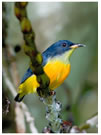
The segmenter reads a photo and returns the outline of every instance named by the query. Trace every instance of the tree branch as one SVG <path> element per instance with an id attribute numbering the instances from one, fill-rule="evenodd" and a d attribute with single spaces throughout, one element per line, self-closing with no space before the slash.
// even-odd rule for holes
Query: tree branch
<path id="1" fill-rule="evenodd" d="M 19 133 L 25 133 L 26 131 L 26 127 L 24 117 L 24 113 L 22 109 L 18 103 L 16 103 L 15 106 L 15 116 L 16 128 L 16 132 Z"/>
<path id="2" fill-rule="evenodd" d="M 48 86 L 49 86 L 49 79 L 47 75 L 45 73 L 43 69 L 43 68 L 42 64 L 43 60 L 41 53 L 39 52 L 38 51 L 36 47 L 35 40 L 35 34 L 32 29 L 29 19 L 28 19 L 26 10 L 27 2 L 15 2 L 15 14 L 18 19 L 20 23 L 22 34 L 23 32 L 23 36 L 25 43 L 24 48 L 25 54 L 29 56 L 30 57 L 30 61 L 31 61 L 30 67 L 32 70 L 35 75 L 36 73 L 37 79 L 38 83 L 39 81 L 40 86 L 41 87 L 37 89 L 37 90 L 40 96 L 46 97 L 48 94 L 50 90 Z"/>
<path id="3" fill-rule="evenodd" d="M 34 123 L 34 119 L 31 115 L 26 105 L 22 102 L 22 103 L 19 104 L 22 109 L 25 116 L 26 120 L 29 124 L 30 129 L 32 133 L 37 133 L 38 132 L 36 128 Z M 16 94 L 16 90 L 14 86 L 8 77 L 4 68 L 3 69 L 3 75 L 6 85 L 11 93 L 13 97 L 15 97 L 17 93 Z M 18 115 L 17 120 L 20 121 L 21 121 L 20 117 Z M 18 107 L 16 110 L 16 116 L 18 113 Z M 22 122 L 21 125 L 23 124 Z M 21 129 L 20 130 L 21 132 Z"/>
<path id="4" fill-rule="evenodd" d="M 98 127 L 98 114 L 95 114 L 95 115 L 90 118 L 91 119 L 86 120 L 85 125 L 84 123 L 81 127 L 80 125 L 80 130 L 84 130 L 95 126 L 96 127 Z"/>
<path id="5" fill-rule="evenodd" d="M 37 90 L 38 93 L 41 98 L 40 99 L 46 106 L 46 118 L 49 122 L 48 126 L 46 128 L 45 126 L 44 132 L 53 133 L 51 132 L 60 133 L 70 133 L 75 131 L 76 132 L 84 132 L 80 130 L 77 126 L 71 126 L 71 124 L 69 122 L 65 121 L 62 120 L 60 114 L 61 108 L 61 104 L 60 102 L 56 100 L 56 93 L 51 91 L 49 88 L 49 79 L 47 75 L 44 72 L 42 64 L 43 60 L 41 53 L 37 50 L 35 42 L 35 34 L 33 30 L 32 29 L 29 19 L 28 19 L 26 10 L 27 2 L 16 2 L 15 5 L 15 14 L 18 19 L 20 23 L 21 29 L 25 43 L 24 48 L 25 54 L 29 56 L 31 62 L 30 67 L 35 75 L 37 76 L 37 81 L 39 82 L 40 86 Z M 26 114 L 27 116 L 27 113 Z"/>
<path id="6" fill-rule="evenodd" d="M 43 97 L 43 102 L 46 106 L 47 112 L 46 117 L 49 121 L 51 124 L 51 126 L 50 126 L 54 132 L 59 132 L 60 130 L 61 121 L 63 121 L 60 118 L 60 113 L 59 113 L 61 109 L 60 105 L 57 103 L 60 103 L 56 100 L 56 96 L 55 95 L 53 96 L 49 87 L 49 79 L 47 75 L 44 72 L 42 64 L 43 60 L 41 53 L 39 53 L 36 47 L 35 40 L 35 34 L 32 29 L 30 22 L 27 16 L 26 8 L 27 4 L 26 2 L 16 2 L 15 5 L 15 14 L 18 19 L 20 22 L 20 24 L 24 39 L 25 43 L 24 48 L 25 54 L 29 56 L 30 58 L 31 63 L 30 67 L 35 75 L 37 76 L 37 81 L 39 82 L 40 86 L 40 88 L 37 88 L 37 91 L 40 97 Z"/>

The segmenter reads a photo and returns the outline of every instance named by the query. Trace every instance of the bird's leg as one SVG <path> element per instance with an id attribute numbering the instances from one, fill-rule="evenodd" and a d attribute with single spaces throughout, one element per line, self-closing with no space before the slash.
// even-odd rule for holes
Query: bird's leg
<path id="1" fill-rule="evenodd" d="M 45 98 L 49 96 L 50 94 L 50 90 L 47 91 L 47 89 L 43 89 L 39 87 L 38 89 L 37 87 L 37 91 L 38 95 L 42 98 L 42 97 Z"/>

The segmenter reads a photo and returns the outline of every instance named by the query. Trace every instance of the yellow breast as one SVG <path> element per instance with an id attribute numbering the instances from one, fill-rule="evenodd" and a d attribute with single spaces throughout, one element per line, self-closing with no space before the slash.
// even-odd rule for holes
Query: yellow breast
<path id="1" fill-rule="evenodd" d="M 70 72 L 70 63 L 64 64 L 63 62 L 59 61 L 50 61 L 44 66 L 44 70 L 46 74 L 47 74 L 50 79 L 50 86 L 49 84 L 50 89 L 54 90 L 56 88 L 63 83 L 63 82 L 69 74 Z"/>
<path id="2" fill-rule="evenodd" d="M 70 50 L 68 53 L 68 50 L 65 54 L 64 52 L 63 54 L 52 58 L 50 57 L 47 61 L 46 65 L 44 66 L 44 70 L 45 72 L 48 76 L 50 80 L 50 82 L 49 86 L 51 90 L 54 90 L 55 89 L 62 84 L 65 79 L 66 79 L 70 72 L 70 64 L 69 59 L 72 52 Z M 35 93 L 37 89 L 40 85 L 37 81 L 37 76 L 35 75 L 31 75 L 33 76 L 28 77 L 28 79 L 27 79 L 22 83 L 20 84 L 19 89 L 19 93 L 21 97 L 22 97 L 27 94 L 31 93 Z"/>
<path id="3" fill-rule="evenodd" d="M 44 66 L 44 70 L 46 74 L 47 74 L 50 79 L 50 84 L 49 86 L 51 90 L 54 90 L 55 89 L 63 83 L 63 82 L 69 74 L 70 70 L 70 64 L 64 64 L 63 62 L 59 61 L 50 61 Z M 21 97 L 27 94 L 31 93 L 35 93 L 37 88 L 41 85 L 37 82 L 36 75 L 33 75 L 29 77 L 24 83 L 20 84 L 19 88 L 19 92 Z"/>

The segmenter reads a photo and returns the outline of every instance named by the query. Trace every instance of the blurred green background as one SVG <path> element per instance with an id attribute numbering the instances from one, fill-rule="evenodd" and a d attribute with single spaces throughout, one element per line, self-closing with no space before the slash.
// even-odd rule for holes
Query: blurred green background
<path id="1" fill-rule="evenodd" d="M 39 51 L 43 52 L 45 49 L 53 43 L 59 40 L 70 40 L 76 43 L 81 43 L 86 45 L 86 48 L 81 48 L 76 50 L 73 55 L 71 59 L 71 72 L 69 76 L 59 88 L 56 92 L 57 94 L 57 98 L 62 104 L 62 109 L 61 114 L 63 119 L 72 121 L 76 125 L 80 125 L 86 121 L 90 117 L 97 112 L 98 108 L 98 50 L 98 3 L 96 2 L 46 2 L 48 3 L 42 2 L 33 2 L 32 4 L 30 1 L 27 7 L 28 15 L 36 35 L 36 43 Z M 22 46 L 24 42 L 19 23 L 14 14 L 14 3 L 8 2 L 5 5 L 7 10 L 6 14 L 7 24 L 7 35 L 5 41 L 7 45 L 12 47 L 14 51 L 16 46 L 18 45 Z M 42 132 L 43 128 L 47 125 L 47 121 L 45 117 L 45 106 L 39 101 L 39 97 L 33 94 L 25 96 L 24 101 L 27 105 L 32 115 L 35 119 L 35 125 L 39 132 Z M 3 86 L 3 94 L 7 96 L 11 103 L 10 106 L 10 110 L 8 114 L 3 116 L 3 133 L 7 133 L 16 132 L 15 125 L 14 106 L 14 102 L 13 98 L 8 89 Z M 24 54 L 23 47 L 19 52 L 15 53 L 17 68 L 20 78 L 21 79 L 27 69 L 29 65 L 29 58 Z M 97 128 L 93 128 L 88 130 L 88 132 L 97 132 Z M 31 132 L 30 131 L 27 125 L 27 132 Z M 3 56 L 3 63 L 5 60 Z"/>

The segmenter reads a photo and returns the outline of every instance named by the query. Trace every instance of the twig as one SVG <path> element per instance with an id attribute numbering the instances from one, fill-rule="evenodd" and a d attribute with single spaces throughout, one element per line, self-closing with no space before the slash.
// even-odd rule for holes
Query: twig
<path id="1" fill-rule="evenodd" d="M 26 120 L 29 124 L 29 126 L 32 134 L 33 133 L 38 133 L 38 132 L 35 126 L 34 121 L 34 117 L 30 116 L 32 115 L 30 114 L 28 109 L 26 105 L 22 102 L 21 105 L 22 108 L 26 118 Z"/>
<path id="2" fill-rule="evenodd" d="M 83 123 L 83 125 L 78 127 L 76 126 L 72 126 L 70 130 L 70 133 L 86 133 L 87 131 L 86 130 L 95 126 L 96 127 L 98 127 L 98 115 L 97 114 L 93 116 L 89 119 L 87 120 L 86 121 L 84 125 Z"/>
<path id="3" fill-rule="evenodd" d="M 98 125 L 98 115 L 97 114 L 93 116 L 89 119 L 87 120 L 86 120 L 85 124 L 81 126 L 80 125 L 80 130 L 82 130 L 90 128 L 95 126 L 97 129 Z"/>
<path id="4" fill-rule="evenodd" d="M 9 79 L 9 77 L 8 79 L 5 70 L 3 73 L 3 77 L 5 78 L 6 84 L 8 87 L 8 89 L 10 85 L 10 89 L 9 89 L 11 92 L 14 98 L 16 94 L 17 94 L 15 89 L 13 85 L 14 83 L 15 87 L 18 87 L 19 81 L 19 76 L 17 70 L 16 63 L 15 59 L 16 61 L 15 55 L 11 46 L 9 46 L 6 44 L 5 43 L 5 36 L 4 38 L 5 34 L 3 37 L 4 40 L 3 45 L 5 47 L 3 51 L 5 52 L 2 54 L 5 54 L 4 57 L 3 57 L 7 64 L 8 63 L 7 67 L 8 66 L 10 68 L 8 68 L 10 72 L 10 75 L 13 81 L 13 83 L 12 85 Z M 31 118 L 31 116 L 29 112 L 28 111 L 27 107 L 23 104 L 21 105 L 23 106 L 22 108 L 20 104 L 16 103 L 15 104 L 15 116 L 16 128 L 16 132 L 19 133 L 24 133 L 26 132 L 26 128 L 25 124 L 24 113 L 25 115 L 25 119 L 26 117 L 28 124 L 29 122 L 29 126 L 31 130 L 31 132 L 37 132 L 37 131 L 34 126 L 34 120 L 31 122 L 27 120 L 30 118 Z M 3 18 L 3 20 L 5 23 L 6 25 L 7 23 L 7 21 L 6 14 Z M 4 27 L 3 32 L 5 32 L 6 30 L 6 27 Z M 5 12 L 2 13 L 5 13 L 6 12 L 6 8 L 4 4 L 3 5 L 5 8 Z M 27 117 L 26 113 L 29 114 Z M 6 35 L 7 35 L 7 33 L 6 31 Z M 25 109 L 26 107 L 26 111 Z M 24 108 L 24 112 L 23 110 Z"/>
<path id="5" fill-rule="evenodd" d="M 46 108 L 46 118 L 49 122 L 48 128 L 49 126 L 52 131 L 53 132 L 60 133 L 61 127 L 60 129 L 62 122 L 61 118 L 60 113 L 62 106 L 62 104 L 58 101 L 56 99 L 56 94 L 54 91 L 53 94 L 50 96 L 46 98 L 41 98 L 42 102 L 45 104 Z"/>
<path id="6" fill-rule="evenodd" d="M 15 5 L 15 14 L 18 19 L 20 23 L 21 28 L 25 43 L 24 48 L 25 54 L 29 56 L 30 58 L 31 63 L 30 67 L 35 75 L 37 76 L 37 81 L 39 82 L 40 86 L 37 90 L 38 93 L 41 98 L 41 100 L 46 106 L 46 118 L 49 122 L 48 128 L 47 126 L 45 129 L 45 131 L 50 132 L 62 133 L 73 132 L 84 132 L 80 130 L 77 126 L 70 127 L 72 126 L 62 120 L 60 114 L 61 108 L 61 104 L 60 102 L 56 100 L 56 93 L 52 93 L 48 86 L 49 86 L 49 79 L 46 74 L 45 74 L 43 69 L 42 62 L 43 61 L 41 53 L 39 53 L 36 47 L 35 40 L 35 34 L 32 29 L 29 19 L 28 19 L 26 10 L 27 2 L 16 2 Z M 30 116 L 29 117 L 26 110 L 26 115 L 29 120 L 27 121 L 33 121 L 33 119 L 29 118 Z"/>
<path id="7" fill-rule="evenodd" d="M 7 8 L 4 2 L 3 4 L 3 8 L 4 6 L 5 10 L 3 10 L 3 23 L 6 25 L 3 27 L 3 31 L 5 34 L 3 36 L 3 45 L 4 49 L 3 50 L 3 54 L 5 62 L 6 63 L 8 68 L 8 72 L 9 72 L 15 86 L 17 87 L 19 82 L 19 78 L 18 80 L 19 77 L 16 67 L 15 57 L 14 54 L 11 49 L 12 49 L 10 45 L 9 47 L 6 42 L 5 42 L 7 34 L 7 26 L 6 28 L 8 20 L 7 19 L 7 14 L 6 16 L 7 12 Z M 15 111 L 14 109 L 15 113 L 15 116 L 16 130 L 17 133 L 25 133 L 26 131 L 24 116 L 23 112 L 19 105 L 16 103 L 15 104 Z M 9 106 L 10 103 L 5 106 L 7 107 L 5 112 L 6 112 L 10 111 L 8 110 Z"/>
<path id="8" fill-rule="evenodd" d="M 86 121 L 86 123 L 90 125 L 91 127 L 95 126 L 98 127 L 98 115 L 97 115 L 95 116 L 94 116 Z"/>
<path id="9" fill-rule="evenodd" d="M 48 94 L 50 90 L 48 86 L 49 86 L 49 79 L 47 75 L 45 73 L 43 69 L 43 68 L 42 64 L 43 60 L 41 53 L 39 52 L 38 51 L 36 47 L 35 40 L 35 34 L 33 30 L 32 29 L 29 19 L 28 19 L 26 10 L 27 2 L 15 2 L 15 14 L 18 19 L 20 23 L 22 34 L 23 32 L 24 42 L 25 40 L 24 50 L 25 54 L 29 56 L 31 63 L 30 67 L 34 73 L 37 77 L 37 81 L 39 82 L 40 86 L 41 87 L 37 89 L 39 95 L 43 97 L 46 97 Z"/>
<path id="10" fill-rule="evenodd" d="M 29 124 L 30 129 L 32 133 L 37 133 L 38 132 L 36 128 L 35 127 L 34 123 L 34 119 L 31 115 L 27 107 L 24 103 L 21 103 L 19 104 L 23 110 L 23 112 L 25 116 L 26 120 Z M 13 97 L 15 97 L 17 93 L 16 94 L 16 90 L 14 86 L 8 77 L 4 68 L 3 69 L 3 76 L 6 84 Z"/>
<path id="11" fill-rule="evenodd" d="M 46 106 L 47 114 L 46 112 L 46 117 L 50 123 L 51 126 L 50 126 L 54 133 L 55 132 L 60 132 L 60 128 L 62 121 L 60 117 L 61 104 L 56 99 L 56 95 L 52 95 L 51 92 L 50 88 L 48 87 L 49 85 L 49 79 L 47 75 L 44 72 L 42 64 L 43 60 L 41 53 L 38 52 L 36 47 L 35 40 L 35 34 L 32 29 L 30 22 L 27 16 L 26 8 L 27 2 L 16 2 L 15 5 L 15 14 L 18 19 L 19 19 L 21 28 L 23 35 L 25 43 L 24 48 L 25 53 L 30 57 L 31 63 L 30 67 L 34 73 L 37 77 L 37 81 L 39 82 L 40 86 L 40 88 L 37 88 L 37 93 L 38 91 L 39 96 L 43 98 L 43 102 Z"/>
<path id="12" fill-rule="evenodd" d="M 15 108 L 15 114 L 16 128 L 16 132 L 19 133 L 25 133 L 26 129 L 24 117 L 24 115 L 23 111 L 18 103 L 16 103 Z"/>
<path id="13" fill-rule="evenodd" d="M 86 133 L 86 130 L 85 129 L 81 130 L 80 129 L 78 126 L 72 126 L 72 127 L 69 132 L 70 133 Z"/>

